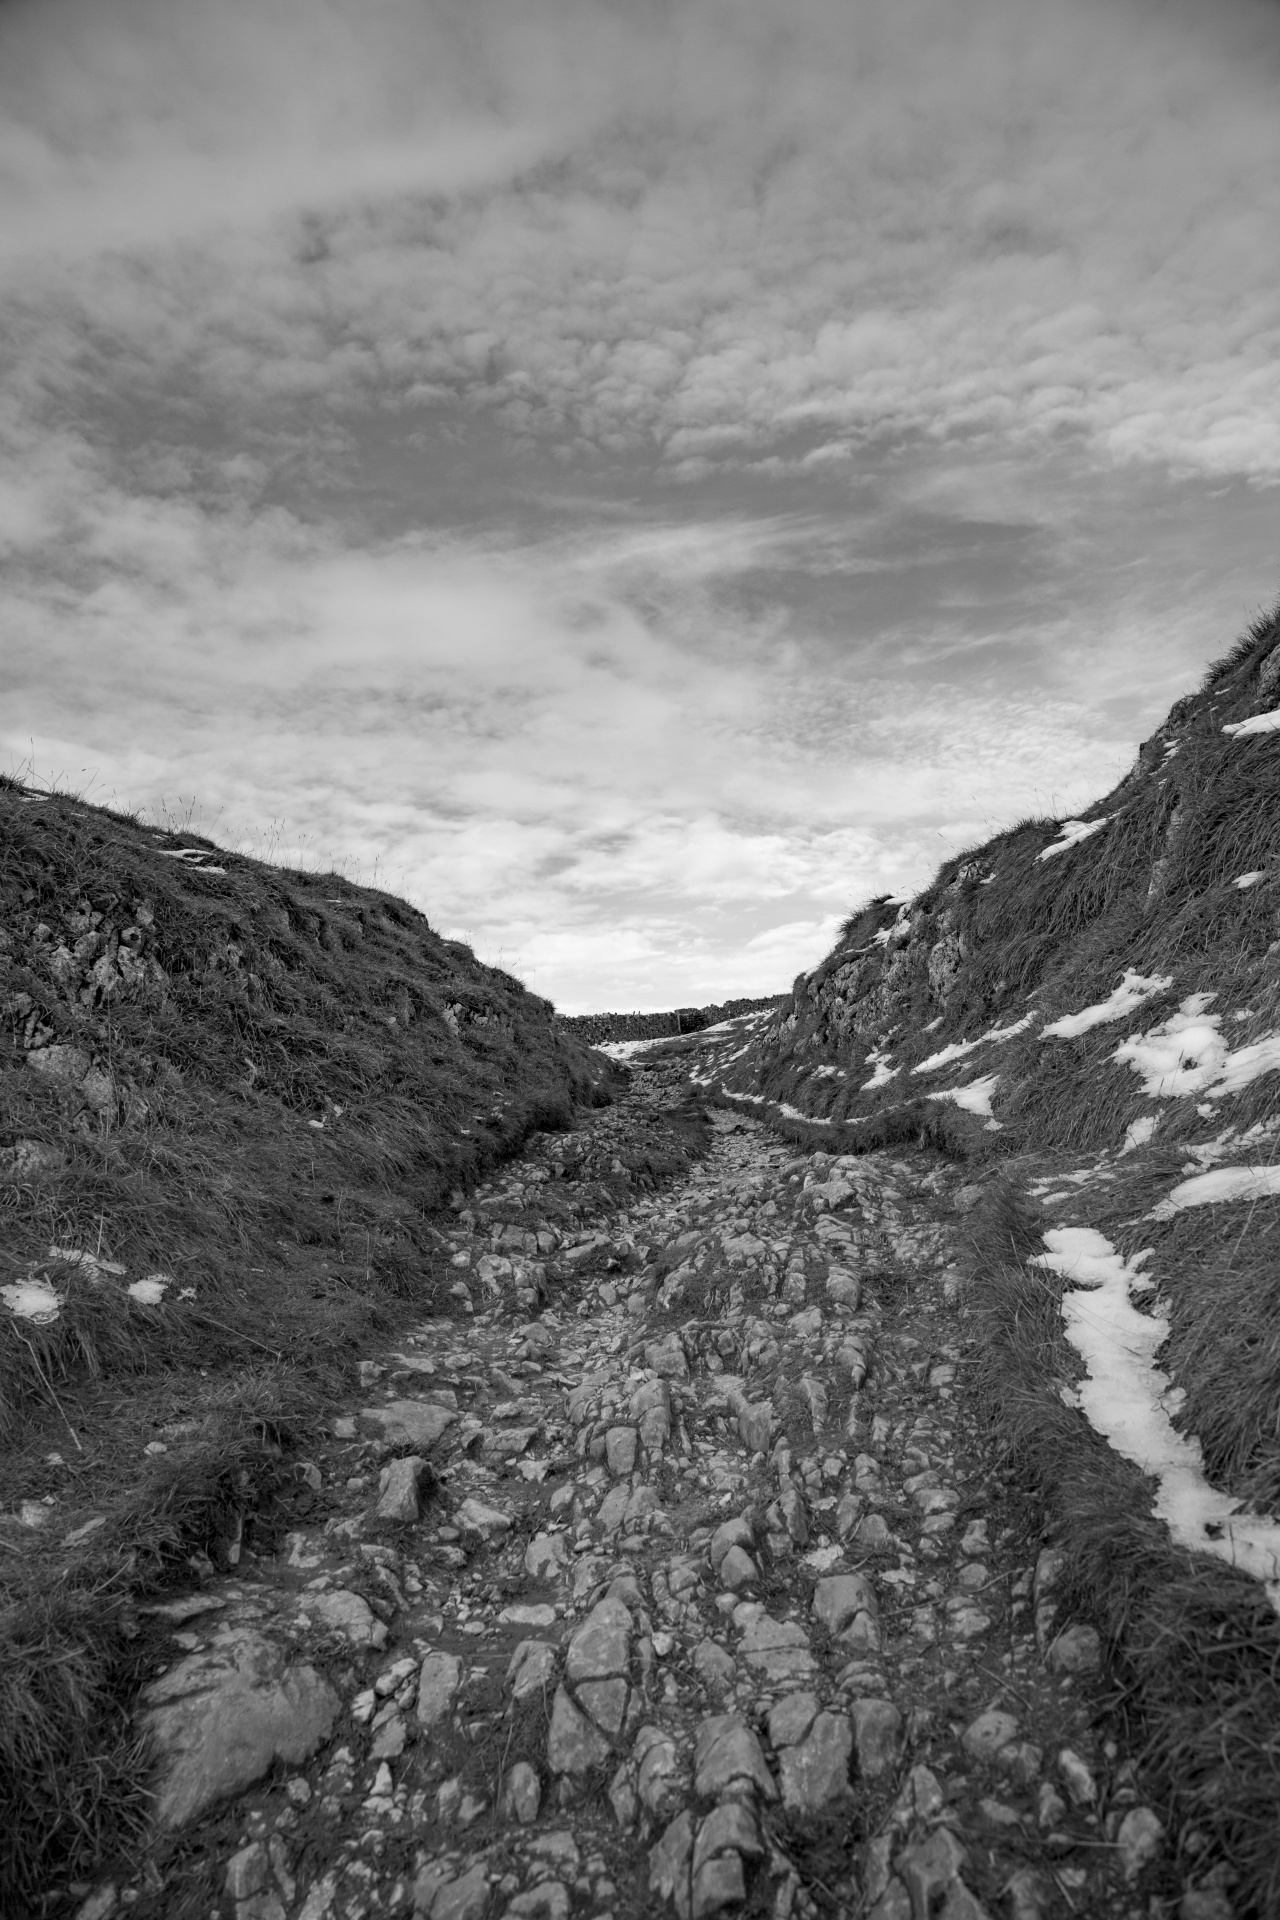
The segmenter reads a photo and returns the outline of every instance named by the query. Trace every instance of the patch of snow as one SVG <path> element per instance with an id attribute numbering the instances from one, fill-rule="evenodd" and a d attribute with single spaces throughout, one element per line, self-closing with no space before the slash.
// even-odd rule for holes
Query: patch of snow
<path id="1" fill-rule="evenodd" d="M 59 1316 L 61 1298 L 48 1283 L 41 1281 L 26 1281 L 0 1287 L 0 1298 L 14 1315 L 41 1324 L 51 1323 Z"/>
<path id="2" fill-rule="evenodd" d="M 1087 822 L 1072 819 L 1061 824 L 1059 839 L 1043 849 L 1037 857 L 1037 861 L 1041 862 L 1079 844 L 1095 834 L 1109 823 L 1110 816 L 1105 816 L 1095 821 Z"/>
<path id="3" fill-rule="evenodd" d="M 891 926 L 879 930 L 873 937 L 873 944 L 886 946 L 904 937 L 908 930 L 910 915 L 909 903 L 904 902 L 899 907 L 897 915 Z"/>
<path id="4" fill-rule="evenodd" d="M 1256 714 L 1240 722 L 1224 724 L 1222 731 L 1230 736 L 1241 737 L 1250 736 L 1280 730 L 1280 709 Z"/>
<path id="5" fill-rule="evenodd" d="M 923 1032 L 928 1033 L 935 1031 L 943 1023 L 944 1015 L 939 1015 L 933 1020 L 925 1025 L 922 1029 Z"/>
<path id="6" fill-rule="evenodd" d="M 1074 1014 L 1064 1016 L 1044 1027 L 1042 1037 L 1072 1038 L 1098 1025 L 1120 1018 L 1153 996 L 1168 989 L 1172 982 L 1172 976 L 1143 976 L 1135 970 L 1128 968 L 1106 1001 L 1088 1006 Z"/>
<path id="7" fill-rule="evenodd" d="M 1243 890 L 1250 888 L 1255 885 L 1265 877 L 1265 870 L 1256 870 L 1238 876 L 1233 883 L 1236 888 Z"/>
<path id="8" fill-rule="evenodd" d="M 913 1067 L 912 1072 L 918 1074 L 933 1071 L 954 1060 L 965 1056 L 977 1048 L 981 1041 L 952 1042 Z"/>
<path id="9" fill-rule="evenodd" d="M 992 1116 L 991 1100 L 998 1082 L 999 1075 L 991 1074 L 961 1087 L 929 1093 L 926 1098 L 950 1100 L 967 1111 L 990 1120 Z"/>
<path id="10" fill-rule="evenodd" d="M 206 850 L 194 848 L 169 849 L 159 849 L 162 857 L 170 857 L 180 860 L 189 871 L 195 871 L 215 875 L 225 875 L 227 869 L 215 864 L 209 864 L 209 856 Z"/>
<path id="11" fill-rule="evenodd" d="M 1170 1416 L 1181 1396 L 1153 1360 L 1169 1333 L 1168 1318 L 1141 1313 L 1132 1303 L 1132 1294 L 1149 1291 L 1155 1283 L 1138 1271 L 1151 1250 L 1143 1250 L 1126 1262 L 1104 1235 L 1089 1228 L 1060 1228 L 1045 1232 L 1046 1251 L 1031 1261 L 1076 1283 L 1062 1298 L 1062 1312 L 1068 1339 L 1084 1361 L 1089 1374 L 1070 1398 L 1114 1450 L 1157 1481 L 1154 1510 L 1179 1545 L 1216 1556 L 1262 1581 L 1272 1606 L 1280 1612 L 1280 1524 L 1242 1509 L 1242 1503 L 1207 1483 L 1200 1440 L 1175 1431 Z"/>
<path id="12" fill-rule="evenodd" d="M 1211 1114 L 1213 1101 L 1243 1088 L 1263 1073 L 1280 1068 L 1280 1034 L 1271 1034 L 1233 1051 L 1228 1049 L 1220 1030 L 1221 1016 L 1206 1014 L 1207 1004 L 1216 996 L 1202 992 L 1184 999 L 1178 1012 L 1146 1034 L 1133 1036 L 1122 1043 L 1111 1057 L 1132 1067 L 1143 1079 L 1145 1092 L 1152 1098 L 1175 1098 L 1198 1093 L 1206 1095 L 1203 1110 Z"/>
<path id="13" fill-rule="evenodd" d="M 779 1112 L 791 1119 L 801 1121 L 810 1126 L 831 1126 L 836 1123 L 831 1119 L 807 1114 L 784 1101 L 777 1102 Z"/>
<path id="14" fill-rule="evenodd" d="M 1129 1124 L 1118 1153 L 1122 1156 L 1148 1143 L 1154 1134 L 1158 1124 L 1158 1116 L 1142 1116 Z"/>
<path id="15" fill-rule="evenodd" d="M 899 1070 L 889 1065 L 888 1049 L 872 1048 L 868 1056 L 874 1068 L 872 1077 L 862 1084 L 862 1090 L 872 1090 L 884 1085 L 896 1076 Z"/>
<path id="16" fill-rule="evenodd" d="M 916 1074 L 933 1071 L 987 1043 L 999 1043 L 1024 1031 L 1032 1024 L 1037 1016 L 1035 1012 L 1030 1012 L 1019 1021 L 1007 1026 L 993 1028 L 973 1041 L 951 1043 L 915 1066 L 912 1070 Z"/>
<path id="17" fill-rule="evenodd" d="M 660 1035 L 635 1040 L 600 1043 L 595 1044 L 593 1050 L 603 1053 L 613 1060 L 619 1061 L 628 1059 L 636 1055 L 662 1046 L 665 1042 L 685 1039 L 692 1036 L 676 1035 Z"/>
<path id="18" fill-rule="evenodd" d="M 172 1284 L 171 1276 L 160 1274 L 153 1274 L 130 1284 L 126 1289 L 128 1296 L 141 1304 L 156 1305 L 161 1304 L 166 1288 Z"/>
<path id="19" fill-rule="evenodd" d="M 104 1274 L 122 1276 L 127 1271 L 123 1265 L 103 1259 L 99 1255 L 83 1250 L 51 1244 L 48 1251 L 48 1258 L 64 1264 L 84 1267 L 94 1280 Z"/>
<path id="20" fill-rule="evenodd" d="M 1219 1168 L 1197 1174 L 1174 1187 L 1165 1199 L 1153 1209 L 1149 1217 L 1154 1220 L 1166 1219 L 1187 1208 L 1224 1201 L 1254 1200 L 1280 1194 L 1280 1166 Z"/>

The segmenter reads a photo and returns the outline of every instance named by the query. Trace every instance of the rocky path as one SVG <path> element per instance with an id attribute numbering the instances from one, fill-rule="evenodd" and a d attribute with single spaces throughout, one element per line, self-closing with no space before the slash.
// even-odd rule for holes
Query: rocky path
<path id="1" fill-rule="evenodd" d="M 994 1466 L 965 1391 L 966 1320 L 955 1249 L 969 1192 L 941 1160 L 803 1154 L 749 1119 L 716 1113 L 710 1153 L 673 1184 L 627 1196 L 626 1141 L 679 1097 L 675 1065 L 637 1067 L 630 1095 L 575 1136 L 547 1136 L 461 1212 L 450 1240 L 457 1314 L 423 1324 L 363 1362 L 364 1397 L 334 1421 L 325 1453 L 298 1468 L 317 1493 L 315 1522 L 158 1610 L 148 1724 L 162 1753 L 160 1835 L 138 1881 L 72 1889 L 81 1920 L 123 1912 L 229 1920 L 348 1920 L 412 1912 L 439 1920 L 746 1914 L 916 1920 L 1165 1914 L 1219 1920 L 1231 1910 L 1212 1890 L 1163 1900 L 1162 1833 L 1121 1756 L 1096 1730 L 1097 1637 L 1058 1610 L 1062 1567 Z"/>

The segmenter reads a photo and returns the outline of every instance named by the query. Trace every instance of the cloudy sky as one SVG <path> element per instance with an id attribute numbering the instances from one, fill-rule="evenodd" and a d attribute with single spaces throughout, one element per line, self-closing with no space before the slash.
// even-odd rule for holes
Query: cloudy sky
<path id="1" fill-rule="evenodd" d="M 569 1010 L 665 1006 L 785 988 L 859 898 L 918 887 L 945 853 L 1029 812 L 1067 813 L 1107 785 L 1171 702 L 1280 590 L 1280 3 L 1276 0 L 187 0 L 183 0 L 9 0 L 0 31 L 0 763 L 254 850 L 379 879 Z"/>

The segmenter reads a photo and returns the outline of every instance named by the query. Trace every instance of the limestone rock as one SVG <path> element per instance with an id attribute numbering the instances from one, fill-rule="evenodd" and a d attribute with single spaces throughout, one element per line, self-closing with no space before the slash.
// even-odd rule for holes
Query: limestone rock
<path id="1" fill-rule="evenodd" d="M 399 1400 L 380 1407 L 362 1409 L 361 1418 L 382 1427 L 385 1441 L 393 1445 L 405 1445 L 427 1451 L 433 1447 L 457 1416 L 453 1410 L 433 1403 L 415 1400 Z"/>
<path id="2" fill-rule="evenodd" d="M 1164 1827 L 1151 1808 L 1138 1806 L 1130 1809 L 1125 1815 L 1117 1831 L 1116 1842 L 1126 1879 L 1132 1881 L 1161 1853 L 1165 1834 Z"/>
<path id="3" fill-rule="evenodd" d="M 424 1656 L 420 1671 L 416 1711 L 418 1723 L 424 1730 L 434 1727 L 446 1716 L 461 1685 L 461 1662 L 455 1655 L 444 1651 L 435 1651 Z"/>
<path id="4" fill-rule="evenodd" d="M 999 1751 L 1013 1741 L 1018 1731 L 1018 1722 L 1016 1717 L 1004 1710 L 992 1708 L 979 1715 L 965 1730 L 962 1736 L 962 1745 L 971 1758 L 982 1764 L 990 1764 Z"/>
<path id="5" fill-rule="evenodd" d="M 815 1664 L 804 1629 L 794 1622 L 778 1622 L 766 1615 L 752 1622 L 748 1627 L 742 1642 L 742 1654 L 747 1663 L 772 1682 L 807 1678 L 813 1672 Z"/>
<path id="6" fill-rule="evenodd" d="M 755 1789 L 767 1799 L 777 1798 L 777 1791 L 756 1735 L 740 1715 L 726 1714 L 705 1719 L 697 1729 L 694 1755 L 695 1789 L 700 1797 L 708 1798 Z"/>
<path id="7" fill-rule="evenodd" d="M 474 1497 L 468 1497 L 462 1501 L 453 1516 L 454 1523 L 463 1534 L 486 1541 L 501 1533 L 505 1533 L 511 1526 L 510 1516 L 501 1510 L 487 1505 Z"/>
<path id="8" fill-rule="evenodd" d="M 769 1710 L 768 1727 L 770 1741 L 775 1750 L 794 1745 L 804 1739 L 820 1709 L 817 1696 L 810 1692 L 802 1691 L 786 1695 Z"/>
<path id="9" fill-rule="evenodd" d="M 866 1779 L 877 1779 L 896 1763 L 901 1743 L 903 1720 L 900 1711 L 889 1701 L 865 1698 L 854 1701 L 851 1708 L 859 1774 Z"/>
<path id="10" fill-rule="evenodd" d="M 629 1476 L 634 1467 L 638 1448 L 638 1434 L 636 1428 L 629 1426 L 620 1426 L 609 1429 L 606 1435 L 606 1459 L 610 1471 L 619 1478 Z"/>
<path id="11" fill-rule="evenodd" d="M 845 1574 L 825 1577 L 819 1580 L 815 1589 L 812 1608 L 814 1617 L 834 1635 L 838 1634 L 861 1613 L 874 1617 L 877 1611 L 876 1601 L 869 1582 L 861 1574 Z"/>
<path id="12" fill-rule="evenodd" d="M 586 1772 L 605 1764 L 611 1753 L 609 1742 L 575 1705 L 564 1687 L 560 1685 L 556 1690 L 547 1742 L 547 1763 L 553 1773 L 572 1774 Z"/>
<path id="13" fill-rule="evenodd" d="M 503 1783 L 500 1805 L 504 1817 L 521 1825 L 531 1825 L 537 1818 L 541 1797 L 541 1789 L 537 1774 L 527 1761 L 517 1761 L 508 1771 Z"/>
<path id="14" fill-rule="evenodd" d="M 745 1895 L 744 1857 L 758 1856 L 763 1850 L 754 1810 L 740 1801 L 729 1801 L 716 1808 L 701 1824 L 694 1843 L 691 1865 L 692 1920 L 720 1911 L 724 1906 L 740 1904 Z"/>
<path id="15" fill-rule="evenodd" d="M 554 1679 L 557 1666 L 557 1651 L 550 1643 L 533 1639 L 519 1642 L 513 1652 L 507 1671 L 507 1682 L 514 1700 L 519 1701 L 535 1693 L 545 1691 Z"/>
<path id="16" fill-rule="evenodd" d="M 897 1863 L 897 1873 L 910 1895 L 914 1912 L 921 1916 L 933 1915 L 947 1896 L 967 1858 L 965 1849 L 948 1829 L 940 1827 L 925 1839 L 916 1842 L 904 1850 Z"/>
<path id="17" fill-rule="evenodd" d="M 383 1469 L 380 1475 L 380 1496 L 376 1512 L 377 1518 L 404 1523 L 417 1522 L 420 1512 L 419 1485 L 427 1463 L 417 1455 L 399 1457 Z"/>
<path id="18" fill-rule="evenodd" d="M 674 1818 L 659 1840 L 649 1851 L 648 1888 L 663 1901 L 672 1901 L 680 1920 L 690 1920 L 691 1899 L 689 1881 L 694 1836 L 692 1815 L 686 1810 Z"/>
<path id="19" fill-rule="evenodd" d="M 669 1734 L 655 1726 L 644 1726 L 636 1735 L 632 1755 L 637 1771 L 637 1790 L 640 1801 L 648 1811 L 658 1817 L 670 1816 L 682 1797 L 683 1774 L 675 1742 Z"/>
<path id="20" fill-rule="evenodd" d="M 802 1813 L 816 1812 L 849 1794 L 849 1761 L 852 1749 L 852 1735 L 848 1720 L 843 1716 L 821 1711 L 816 1717 L 808 1734 L 801 1743 L 784 1750 L 779 1764 L 783 1803 L 791 1810 Z"/>
<path id="21" fill-rule="evenodd" d="M 1081 1675 L 1098 1671 L 1101 1665 L 1101 1642 L 1097 1630 L 1087 1625 L 1078 1624 L 1067 1628 L 1055 1638 L 1048 1649 L 1047 1663 L 1054 1672 Z"/>
<path id="22" fill-rule="evenodd" d="M 737 1670 L 735 1661 L 727 1651 L 712 1640 L 705 1639 L 695 1648 L 692 1661 L 695 1670 L 705 1686 L 712 1692 L 723 1693 L 732 1683 Z"/>
<path id="23" fill-rule="evenodd" d="M 574 1631 L 569 1641 L 566 1663 L 566 1675 L 573 1683 L 626 1674 L 629 1668 L 630 1644 L 634 1623 L 630 1612 L 621 1600 L 606 1597 L 598 1603 Z"/>
<path id="24" fill-rule="evenodd" d="M 161 1770 L 156 1813 L 162 1827 L 180 1828 L 215 1804 L 260 1779 L 277 1760 L 295 1765 L 308 1758 L 330 1734 L 341 1704 L 336 1693 L 311 1665 L 289 1664 L 281 1648 L 250 1628 L 221 1628 L 210 1647 L 191 1654 L 143 1691 L 144 1722 L 161 1758 Z"/>
<path id="25" fill-rule="evenodd" d="M 345 1589 L 338 1589 L 308 1597 L 308 1610 L 315 1620 L 330 1631 L 340 1633 L 354 1646 L 360 1648 L 385 1646 L 388 1637 L 387 1628 L 376 1618 L 368 1604 L 361 1596 Z"/>

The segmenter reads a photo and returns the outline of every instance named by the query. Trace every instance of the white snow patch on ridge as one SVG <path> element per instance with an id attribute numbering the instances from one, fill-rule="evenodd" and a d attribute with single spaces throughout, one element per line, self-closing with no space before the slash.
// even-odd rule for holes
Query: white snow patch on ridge
<path id="1" fill-rule="evenodd" d="M 1143 976 L 1135 970 L 1128 968 L 1106 1001 L 1088 1006 L 1074 1014 L 1064 1016 L 1044 1027 L 1042 1037 L 1074 1037 L 1094 1027 L 1120 1018 L 1156 994 L 1166 991 L 1172 985 L 1172 976 Z"/>
<path id="2" fill-rule="evenodd" d="M 1149 1217 L 1154 1220 L 1163 1220 L 1184 1209 L 1223 1201 L 1252 1200 L 1280 1194 L 1280 1166 L 1245 1168 L 1219 1168 L 1196 1175 L 1181 1182 L 1152 1211 Z"/>
<path id="3" fill-rule="evenodd" d="M 1037 861 L 1041 862 L 1078 844 L 1095 834 L 1108 824 L 1110 815 L 1090 822 L 1071 819 L 1062 823 L 1059 839 L 1046 846 L 1037 857 Z"/>
<path id="4" fill-rule="evenodd" d="M 1242 737 L 1280 730 L 1280 709 L 1256 714 L 1240 722 L 1224 724 L 1222 731 L 1230 736 Z"/>
<path id="5" fill-rule="evenodd" d="M 1150 1141 L 1158 1125 L 1158 1115 L 1142 1116 L 1130 1123 L 1126 1131 L 1118 1155 L 1123 1156 Z"/>
<path id="6" fill-rule="evenodd" d="M 1265 877 L 1265 870 L 1254 870 L 1238 876 L 1233 883 L 1237 889 L 1244 890 L 1251 888 Z"/>
<path id="7" fill-rule="evenodd" d="M 1242 1510 L 1241 1502 L 1211 1486 L 1205 1478 L 1202 1447 L 1197 1437 L 1178 1434 L 1169 1418 L 1182 1396 L 1153 1361 L 1170 1330 L 1167 1318 L 1140 1313 L 1130 1295 L 1148 1290 L 1155 1284 L 1137 1270 L 1150 1253 L 1144 1249 L 1126 1262 L 1104 1235 L 1089 1228 L 1061 1228 L 1045 1232 L 1046 1251 L 1031 1261 L 1079 1284 L 1061 1300 L 1067 1338 L 1085 1362 L 1089 1375 L 1070 1398 L 1115 1450 L 1157 1481 L 1154 1510 L 1179 1545 L 1218 1557 L 1262 1582 L 1273 1607 L 1280 1612 L 1280 1523 Z"/>
<path id="8" fill-rule="evenodd" d="M 1145 1092 L 1151 1097 L 1167 1099 L 1202 1092 L 1210 1101 L 1241 1089 L 1263 1073 L 1280 1067 L 1280 1034 L 1273 1034 L 1231 1052 L 1220 1031 L 1221 1018 L 1204 1012 L 1214 993 L 1199 993 L 1184 999 L 1178 1012 L 1145 1034 L 1132 1036 L 1119 1045 L 1112 1057 L 1131 1066 L 1143 1079 Z"/>
<path id="9" fill-rule="evenodd" d="M 961 1087 L 928 1093 L 927 1098 L 939 1100 L 950 1100 L 964 1109 L 991 1121 L 992 1114 L 991 1101 L 999 1078 L 998 1074 L 991 1074 Z M 994 1128 L 1001 1123 L 992 1122 Z"/>
<path id="10" fill-rule="evenodd" d="M 38 1324 L 49 1323 L 58 1317 L 61 1304 L 60 1297 L 48 1283 L 41 1281 L 28 1281 L 0 1287 L 0 1298 L 15 1316 L 30 1320 Z"/>
<path id="11" fill-rule="evenodd" d="M 862 1084 L 862 1090 L 871 1090 L 886 1084 L 897 1075 L 898 1069 L 889 1065 L 889 1052 L 874 1047 L 867 1056 L 875 1068 L 872 1077 Z"/>
<path id="12" fill-rule="evenodd" d="M 1026 1030 L 1036 1020 L 1037 1014 L 1033 1011 L 1011 1025 L 993 1028 L 972 1041 L 950 1043 L 911 1069 L 916 1074 L 933 1071 L 955 1059 L 961 1058 L 984 1044 L 1002 1042 Z"/>

